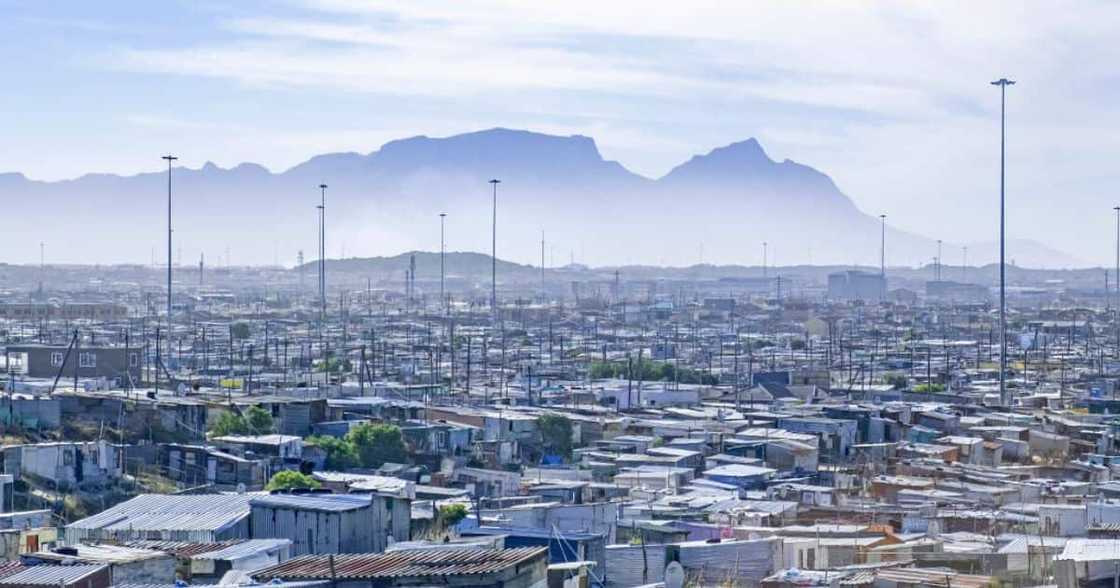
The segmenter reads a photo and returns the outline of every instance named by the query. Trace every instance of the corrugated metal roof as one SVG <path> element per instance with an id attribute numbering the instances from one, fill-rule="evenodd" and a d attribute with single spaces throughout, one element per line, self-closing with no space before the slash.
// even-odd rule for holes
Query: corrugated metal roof
<path id="1" fill-rule="evenodd" d="M 352 579 L 486 574 L 501 571 L 539 557 L 543 558 L 548 548 L 525 548 L 494 550 L 478 549 L 441 549 L 400 551 L 377 554 L 345 554 L 334 556 L 335 577 L 341 579 Z M 300 557 L 256 572 L 252 575 L 258 580 L 281 579 L 331 579 L 329 556 L 315 555 Z"/>
<path id="2" fill-rule="evenodd" d="M 1070 538 L 1067 542 L 1063 551 L 1056 559 L 1080 561 L 1120 561 L 1120 539 L 1096 539 Z"/>
<path id="3" fill-rule="evenodd" d="M 858 571 L 841 579 L 838 584 L 841 586 L 850 586 L 869 585 L 875 582 L 876 575 L 876 571 Z"/>
<path id="4" fill-rule="evenodd" d="M 124 563 L 169 557 L 169 554 L 163 551 L 126 546 L 102 544 L 93 545 L 81 544 L 72 547 L 77 550 L 77 555 L 70 555 L 48 551 L 42 551 L 29 555 L 41 560 L 51 560 L 64 562 L 77 561 L 101 564 Z"/>
<path id="5" fill-rule="evenodd" d="M 253 539 L 223 548 L 198 554 L 191 559 L 236 560 L 253 556 L 259 553 L 280 549 L 292 545 L 292 540 L 281 538 L 279 539 Z"/>
<path id="6" fill-rule="evenodd" d="M 277 494 L 273 495 L 254 497 L 249 504 L 254 507 L 280 508 L 304 510 L 312 510 L 332 512 L 344 512 L 368 507 L 372 501 L 371 496 L 363 494 Z"/>
<path id="7" fill-rule="evenodd" d="M 329 581 L 307 581 L 305 582 L 280 582 L 273 584 L 269 584 L 267 588 L 311 588 L 324 587 L 329 585 Z M 116 584 L 111 588 L 180 588 L 180 586 L 172 583 L 162 584 L 143 584 L 137 583 L 133 584 L 128 583 L 124 584 Z M 229 584 L 191 584 L 189 588 L 229 588 Z"/>
<path id="8" fill-rule="evenodd" d="M 0 578 L 0 585 L 54 585 L 74 583 L 88 576 L 106 569 L 105 565 L 39 565 L 28 567 L 6 576 Z"/>
<path id="9" fill-rule="evenodd" d="M 914 568 L 890 568 L 877 571 L 877 577 L 885 581 L 901 584 L 910 584 L 924 586 L 952 588 L 987 588 L 993 580 L 992 576 L 969 575 L 948 571 Z"/>
<path id="10" fill-rule="evenodd" d="M 249 502 L 253 497 L 248 495 L 228 494 L 180 495 L 143 494 L 99 513 L 68 525 L 69 529 L 144 530 L 224 530 L 250 514 Z"/>
<path id="11" fill-rule="evenodd" d="M 162 551 L 173 555 L 178 558 L 188 558 L 211 551 L 220 550 L 243 542 L 246 540 L 235 540 L 211 543 L 198 543 L 186 541 L 137 540 L 125 542 L 125 546 Z"/>
<path id="12" fill-rule="evenodd" d="M 5 577 L 21 570 L 25 567 L 20 561 L 16 560 L 17 561 L 8 561 L 0 562 L 0 578 Z"/>

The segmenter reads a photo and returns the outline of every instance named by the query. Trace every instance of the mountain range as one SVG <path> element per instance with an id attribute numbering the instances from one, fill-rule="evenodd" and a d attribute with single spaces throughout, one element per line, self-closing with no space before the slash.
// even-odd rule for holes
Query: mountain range
<path id="1" fill-rule="evenodd" d="M 490 253 L 493 179 L 497 177 L 498 257 L 524 264 L 540 264 L 543 231 L 545 264 L 623 265 L 762 264 L 764 241 L 768 264 L 879 264 L 880 220 L 860 210 L 825 174 L 799 162 L 772 160 L 756 139 L 734 143 L 691 158 L 658 179 L 645 178 L 602 156 L 591 137 L 564 137 L 517 130 L 493 129 L 443 138 L 416 137 L 389 142 L 373 153 L 325 153 L 278 174 L 250 162 L 226 169 L 209 163 L 198 169 L 175 168 L 172 175 L 175 257 L 187 265 L 205 255 L 207 263 L 295 265 L 302 250 L 305 261 L 317 258 L 319 184 L 326 183 L 327 257 L 334 258 L 390 255 L 409 250 L 439 250 L 441 213 L 446 213 L 445 239 L 448 249 Z M 60 182 L 32 181 L 17 173 L 0 174 L 0 193 L 16 213 L 0 231 L 0 247 L 12 261 L 37 261 L 41 241 L 53 260 L 84 263 L 165 261 L 166 257 L 167 171 L 127 176 L 92 174 Z M 916 265 L 936 256 L 935 240 L 887 227 L 887 264 Z M 1010 242 L 1008 257 L 1024 267 L 1068 267 L 1078 260 L 1034 242 Z M 994 262 L 990 245 L 970 247 L 969 264 Z M 959 264 L 960 245 L 945 244 L 945 258 Z"/>

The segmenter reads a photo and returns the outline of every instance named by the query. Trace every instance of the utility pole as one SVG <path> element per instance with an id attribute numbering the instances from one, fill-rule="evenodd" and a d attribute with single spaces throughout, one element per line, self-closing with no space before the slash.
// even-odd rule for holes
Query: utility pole
<path id="1" fill-rule="evenodd" d="M 882 302 L 886 297 L 885 257 L 885 224 L 886 214 L 880 214 L 881 224 L 881 246 L 880 250 L 881 280 L 881 291 L 880 301 Z"/>
<path id="2" fill-rule="evenodd" d="M 938 238 L 937 243 L 936 273 L 936 280 L 940 282 L 942 278 L 941 270 L 942 260 L 942 240 Z"/>
<path id="3" fill-rule="evenodd" d="M 168 190 L 167 209 L 168 213 L 167 220 L 167 318 L 170 332 L 170 325 L 172 314 L 172 205 L 172 165 L 178 158 L 170 154 L 161 157 L 168 162 Z"/>
<path id="4" fill-rule="evenodd" d="M 762 243 L 763 249 L 763 262 L 762 264 L 763 276 L 765 279 L 768 275 L 767 264 L 767 249 L 768 245 L 765 241 Z"/>
<path id="5" fill-rule="evenodd" d="M 1120 206 L 1112 208 L 1116 213 L 1116 256 L 1115 261 L 1117 273 L 1114 274 L 1116 278 L 1117 304 L 1113 306 L 1115 314 L 1113 318 L 1115 325 L 1117 340 L 1117 353 L 1120 357 L 1120 319 L 1120 289 Z"/>
<path id="6" fill-rule="evenodd" d="M 492 282 L 491 305 L 491 311 L 494 318 L 497 318 L 496 272 L 496 199 L 497 187 L 501 180 L 497 179 L 492 179 L 488 182 L 492 185 L 493 202 L 492 209 Z"/>
<path id="7" fill-rule="evenodd" d="M 1006 329 L 1005 234 L 1005 99 L 1007 86 L 1015 84 L 1015 82 L 1004 78 L 991 82 L 992 85 L 999 86 L 1001 91 L 1001 120 L 1000 169 L 1000 279 L 1000 307 L 999 311 L 1000 333 L 1000 362 L 999 385 L 1001 406 L 1010 407 L 1010 401 L 1006 389 Z"/>
<path id="8" fill-rule="evenodd" d="M 439 213 L 440 221 L 440 299 L 446 315 L 448 310 L 446 301 L 445 288 L 445 221 L 446 213 Z"/>
<path id="9" fill-rule="evenodd" d="M 319 283 L 320 307 L 320 324 L 325 319 L 326 309 L 326 266 L 325 257 L 326 253 L 325 230 L 325 191 L 328 186 L 324 183 L 319 185 L 321 193 L 321 202 L 318 207 L 319 213 Z"/>
<path id="10" fill-rule="evenodd" d="M 962 267 L 962 282 L 967 283 L 968 254 L 968 249 L 967 245 L 962 248 L 963 252 Z"/>

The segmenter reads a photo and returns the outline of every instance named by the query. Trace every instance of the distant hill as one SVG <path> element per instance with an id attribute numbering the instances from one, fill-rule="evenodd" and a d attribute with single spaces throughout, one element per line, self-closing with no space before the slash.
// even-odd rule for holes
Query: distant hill
<path id="1" fill-rule="evenodd" d="M 370 153 L 322 154 L 278 174 L 250 162 L 226 170 L 209 163 L 198 169 L 174 169 L 175 256 L 192 265 L 204 252 L 208 263 L 294 265 L 301 249 L 306 261 L 316 257 L 318 185 L 326 182 L 327 257 L 332 259 L 399 251 L 439 249 L 439 213 L 446 213 L 447 249 L 489 252 L 492 206 L 491 178 L 502 179 L 498 189 L 498 257 L 524 263 L 539 264 L 541 231 L 546 239 L 546 265 L 557 266 L 573 261 L 592 266 L 634 264 L 685 266 L 699 262 L 752 265 L 761 263 L 763 241 L 768 242 L 771 265 L 811 259 L 815 264 L 879 264 L 880 220 L 863 212 L 823 173 L 799 162 L 771 160 L 757 140 L 740 141 L 693 157 L 659 179 L 644 178 L 601 156 L 591 137 L 563 137 L 510 129 L 494 129 L 442 138 L 416 137 L 390 142 Z M 37 261 L 39 241 L 46 241 L 51 259 L 89 263 L 162 261 L 166 255 L 166 172 L 127 176 L 93 174 L 62 182 L 36 182 L 17 174 L 0 174 L 0 193 L 19 215 L 0 235 L 0 247 L 10 260 Z M 936 254 L 934 240 L 887 228 L 888 262 L 913 264 Z M 1038 248 L 1008 252 L 1020 265 L 1033 265 Z M 976 251 L 976 262 L 991 262 Z"/>
<path id="2" fill-rule="evenodd" d="M 334 259 L 327 259 L 327 267 L 328 277 L 333 271 L 379 278 L 402 279 L 410 266 L 410 259 L 415 255 L 417 279 L 422 280 L 438 279 L 440 275 L 440 256 L 438 252 L 412 251 L 393 256 L 382 257 Z M 489 278 L 492 265 L 491 256 L 472 252 L 446 252 L 444 261 L 446 277 L 463 277 L 471 279 Z M 539 266 L 536 268 L 499 259 L 497 263 L 497 270 L 501 275 L 503 280 L 512 277 L 524 278 L 539 275 Z M 317 272 L 317 262 L 311 262 L 304 265 L 303 269 L 308 272 Z"/>

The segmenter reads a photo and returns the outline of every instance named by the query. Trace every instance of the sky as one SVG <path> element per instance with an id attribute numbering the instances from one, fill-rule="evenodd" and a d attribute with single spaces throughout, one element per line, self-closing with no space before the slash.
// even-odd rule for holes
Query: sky
<path id="1" fill-rule="evenodd" d="M 594 137 L 604 156 L 648 177 L 658 177 L 696 153 L 755 136 L 773 158 L 799 161 L 826 172 L 867 214 L 887 214 L 892 226 L 952 242 L 994 241 L 998 219 L 1000 95 L 990 81 L 1004 76 L 1018 81 L 1007 94 L 1007 192 L 1009 237 L 1034 239 L 1093 263 L 1111 263 L 1114 247 L 1119 124 L 1120 3 L 1103 1 L 916 2 L 573 0 L 563 2 L 316 0 L 221 0 L 0 2 L 0 63 L 6 83 L 0 95 L 0 169 L 49 181 L 95 172 L 134 173 L 161 169 L 160 155 L 171 150 L 190 168 L 212 161 L 226 168 L 249 160 L 279 172 L 316 154 L 339 151 L 370 152 L 392 139 L 416 135 L 442 136 L 497 126 Z"/>

